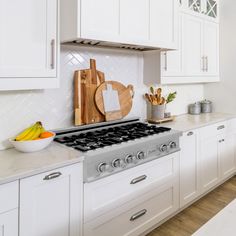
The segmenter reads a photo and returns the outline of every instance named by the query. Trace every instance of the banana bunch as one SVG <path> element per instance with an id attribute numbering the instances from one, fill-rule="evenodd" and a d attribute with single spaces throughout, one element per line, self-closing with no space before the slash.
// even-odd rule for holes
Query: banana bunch
<path id="1" fill-rule="evenodd" d="M 23 131 L 18 135 L 17 136 L 15 139 L 15 141 L 26 141 L 38 139 L 40 135 L 44 132 L 45 132 L 45 129 L 43 127 L 41 122 L 39 121 L 37 122 L 33 125 L 29 127 Z"/>

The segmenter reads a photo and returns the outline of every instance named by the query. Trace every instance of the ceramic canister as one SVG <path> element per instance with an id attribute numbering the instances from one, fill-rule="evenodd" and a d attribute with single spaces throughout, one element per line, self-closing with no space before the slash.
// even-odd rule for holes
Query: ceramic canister
<path id="1" fill-rule="evenodd" d="M 151 111 L 152 119 L 155 120 L 160 120 L 164 119 L 165 108 L 165 104 L 161 105 L 152 105 Z"/>

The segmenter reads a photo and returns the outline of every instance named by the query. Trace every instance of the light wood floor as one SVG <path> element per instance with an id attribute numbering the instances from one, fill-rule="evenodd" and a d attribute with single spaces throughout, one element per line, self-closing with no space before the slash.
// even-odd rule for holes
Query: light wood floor
<path id="1" fill-rule="evenodd" d="M 225 183 L 189 207 L 150 233 L 146 236 L 190 236 L 204 224 L 215 215 L 229 203 L 236 198 L 236 177 L 233 177 Z"/>

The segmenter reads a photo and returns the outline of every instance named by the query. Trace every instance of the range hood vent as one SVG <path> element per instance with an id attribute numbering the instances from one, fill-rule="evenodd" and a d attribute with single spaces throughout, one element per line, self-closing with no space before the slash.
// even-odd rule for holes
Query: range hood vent
<path id="1" fill-rule="evenodd" d="M 89 46 L 105 48 L 122 49 L 131 50 L 140 51 L 144 51 L 157 50 L 160 48 L 151 47 L 147 46 L 133 45 L 129 44 L 117 43 L 101 41 L 92 40 L 84 39 L 79 39 L 74 41 L 73 40 L 72 44 L 76 44 L 82 46 Z"/>

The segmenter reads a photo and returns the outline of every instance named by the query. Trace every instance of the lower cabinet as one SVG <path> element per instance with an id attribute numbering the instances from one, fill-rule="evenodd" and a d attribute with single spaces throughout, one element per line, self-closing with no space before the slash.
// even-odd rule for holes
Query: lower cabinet
<path id="1" fill-rule="evenodd" d="M 18 209 L 16 209 L 0 214 L 0 236 L 18 236 Z"/>
<path id="2" fill-rule="evenodd" d="M 122 172 L 94 182 L 85 184 L 84 191 L 84 236 L 136 236 L 141 234 L 155 225 L 179 209 L 179 153 L 175 153 L 149 162 Z"/>
<path id="3" fill-rule="evenodd" d="M 82 235 L 82 191 L 83 185 L 82 176 L 82 163 L 69 166 L 45 173 L 36 175 L 28 178 L 22 179 L 20 183 L 20 236 L 78 236 Z"/>
<path id="4" fill-rule="evenodd" d="M 181 149 L 180 154 L 180 207 L 182 207 L 196 198 L 199 194 L 199 178 L 198 169 L 197 136 L 197 130 L 187 132 L 183 133 L 183 135 L 180 139 L 180 145 Z"/>

